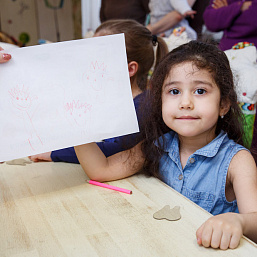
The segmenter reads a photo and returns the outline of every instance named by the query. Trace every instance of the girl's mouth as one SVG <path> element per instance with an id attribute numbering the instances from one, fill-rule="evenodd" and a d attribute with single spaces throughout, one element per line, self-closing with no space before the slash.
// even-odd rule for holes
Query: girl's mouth
<path id="1" fill-rule="evenodd" d="M 200 119 L 198 117 L 188 116 L 181 116 L 176 119 L 185 120 L 193 120 Z"/>

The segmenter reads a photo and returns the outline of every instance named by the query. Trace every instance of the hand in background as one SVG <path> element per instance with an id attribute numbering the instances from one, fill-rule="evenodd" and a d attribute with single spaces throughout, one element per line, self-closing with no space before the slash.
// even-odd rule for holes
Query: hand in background
<path id="1" fill-rule="evenodd" d="M 1 52 L 3 50 L 4 50 L 1 46 L 0 49 L 0 63 L 4 63 L 11 59 L 11 55 L 6 53 Z"/>
<path id="2" fill-rule="evenodd" d="M 247 8 L 248 10 L 251 5 L 252 5 L 252 1 L 247 1 L 245 2 L 244 2 L 241 8 L 242 13 L 243 12 L 247 10 Z"/>
<path id="3" fill-rule="evenodd" d="M 198 229 L 196 233 L 197 239 L 197 243 L 206 247 L 219 248 L 223 250 L 230 248 L 233 249 L 237 247 L 243 234 L 243 228 L 242 219 L 240 219 L 240 214 L 234 213 L 224 213 L 226 214 L 221 214 L 210 218 Z"/>
<path id="4" fill-rule="evenodd" d="M 190 10 L 186 12 L 182 15 L 185 17 L 191 17 L 193 19 L 195 14 L 197 13 L 197 12 L 193 10 Z"/>
<path id="5" fill-rule="evenodd" d="M 218 9 L 223 7 L 228 6 L 227 0 L 214 0 L 212 6 L 214 9 Z"/>
<path id="6" fill-rule="evenodd" d="M 39 154 L 30 156 L 28 157 L 31 161 L 36 162 L 46 161 L 50 162 L 52 161 L 51 156 L 51 152 L 47 152 L 45 153 Z"/>

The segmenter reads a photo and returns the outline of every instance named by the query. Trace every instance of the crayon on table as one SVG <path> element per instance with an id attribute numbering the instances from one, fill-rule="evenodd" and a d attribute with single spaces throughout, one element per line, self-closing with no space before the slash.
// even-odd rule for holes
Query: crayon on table
<path id="1" fill-rule="evenodd" d="M 129 194 L 132 194 L 132 191 L 127 189 L 122 188 L 114 186 L 113 186 L 99 182 L 92 180 L 86 180 L 86 182 L 88 182 L 90 184 L 95 185 L 106 188 L 117 191 Z"/>

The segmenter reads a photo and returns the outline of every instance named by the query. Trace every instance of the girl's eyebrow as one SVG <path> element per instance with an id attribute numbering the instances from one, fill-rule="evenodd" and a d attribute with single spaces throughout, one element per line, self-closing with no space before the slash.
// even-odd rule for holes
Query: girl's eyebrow
<path id="1" fill-rule="evenodd" d="M 193 84 L 203 84 L 208 86 L 213 87 L 213 83 L 210 82 L 205 80 L 195 80 L 194 79 Z M 172 81 L 165 83 L 163 87 L 164 88 L 169 86 L 182 84 L 182 82 L 178 81 Z"/>
<path id="2" fill-rule="evenodd" d="M 205 80 L 196 80 L 192 82 L 195 84 L 203 84 L 207 85 L 211 87 L 213 87 L 213 83 L 210 82 Z"/>
<path id="3" fill-rule="evenodd" d="M 168 86 L 170 86 L 176 84 L 181 84 L 181 82 L 179 81 L 172 81 L 165 83 L 163 87 L 164 88 Z"/>

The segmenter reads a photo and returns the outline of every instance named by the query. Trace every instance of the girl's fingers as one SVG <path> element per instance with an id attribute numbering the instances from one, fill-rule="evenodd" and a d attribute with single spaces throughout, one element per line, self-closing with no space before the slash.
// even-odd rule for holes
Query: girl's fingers
<path id="1" fill-rule="evenodd" d="M 218 248 L 220 247 L 223 236 L 222 230 L 218 229 L 214 230 L 216 229 L 214 229 L 211 236 L 211 247 L 214 248 Z"/>
<path id="2" fill-rule="evenodd" d="M 229 247 L 229 248 L 234 249 L 239 245 L 240 241 L 240 240 L 242 236 L 240 233 L 234 233 L 231 238 L 230 240 Z"/>
<path id="3" fill-rule="evenodd" d="M 222 237 L 220 243 L 220 249 L 224 250 L 228 249 L 231 241 L 231 233 L 226 233 L 225 231 L 222 235 Z"/>
<path id="4" fill-rule="evenodd" d="M 197 243 L 206 247 L 219 248 L 225 250 L 229 248 L 233 249 L 237 247 L 243 234 L 243 226 L 240 221 L 238 214 L 230 213 L 226 213 L 228 214 L 223 214 L 212 217 L 202 224 L 196 232 L 197 239 Z"/>
<path id="5" fill-rule="evenodd" d="M 203 228 L 202 235 L 202 245 L 205 247 L 210 247 L 211 245 L 213 231 L 212 226 L 207 225 L 206 227 L 206 224 L 205 224 Z"/>
<path id="6" fill-rule="evenodd" d="M 6 62 L 11 59 L 11 55 L 6 53 L 2 53 L 0 52 L 0 63 L 2 63 Z M 0 51 L 1 51 L 4 50 L 0 45 Z"/>
<path id="7" fill-rule="evenodd" d="M 204 225 L 203 223 L 197 230 L 196 232 L 196 236 L 198 245 L 202 245 L 202 233 Z"/>
<path id="8" fill-rule="evenodd" d="M 37 156 L 38 155 L 32 155 L 34 156 L 29 156 L 29 159 L 34 162 L 38 162 L 39 160 Z"/>
<path id="9" fill-rule="evenodd" d="M 11 59 L 11 55 L 6 53 L 0 53 L 0 63 L 2 63 L 6 62 Z"/>

